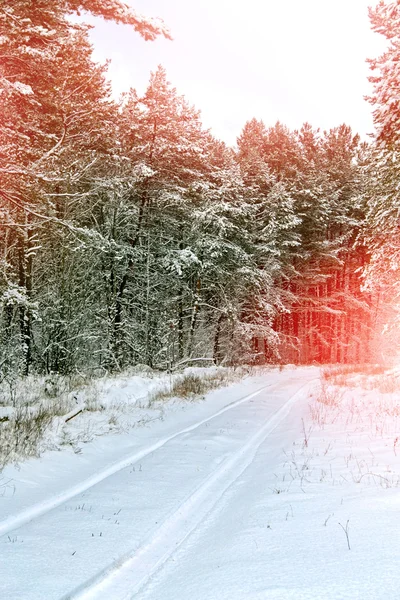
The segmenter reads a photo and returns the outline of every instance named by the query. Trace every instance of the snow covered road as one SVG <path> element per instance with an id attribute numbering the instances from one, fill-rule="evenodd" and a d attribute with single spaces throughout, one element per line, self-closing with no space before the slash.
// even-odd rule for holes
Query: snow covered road
<path id="1" fill-rule="evenodd" d="M 317 372 L 308 370 L 301 373 L 291 372 L 265 381 L 260 392 L 252 392 L 230 403 L 228 389 L 225 405 L 205 418 L 196 420 L 190 425 L 156 442 L 59 494 L 7 517 L 0 525 L 3 534 L 0 571 L 1 596 L 10 600 L 77 598 L 99 598 L 116 599 L 134 596 L 175 552 L 218 504 L 226 491 L 251 463 L 259 447 L 278 424 L 286 417 L 295 401 L 305 395 L 301 391 Z"/>
<path id="2" fill-rule="evenodd" d="M 316 450 L 311 450 L 309 436 L 310 393 L 319 374 L 314 367 L 270 372 L 249 382 L 246 389 L 241 383 L 210 394 L 205 402 L 192 405 L 190 409 L 143 430 L 133 449 L 110 464 L 105 456 L 97 461 L 97 472 L 88 477 L 77 471 L 75 480 L 69 472 L 67 487 L 53 484 L 51 493 L 30 505 L 21 499 L 22 476 L 14 498 L 0 498 L 0 507 L 7 507 L 1 526 L 0 598 L 11 600 L 336 600 L 397 600 L 400 577 L 395 557 L 400 531 L 396 514 L 400 501 L 398 486 L 391 489 L 368 485 L 367 477 L 358 483 L 348 482 L 342 474 L 342 446 L 323 431 L 313 433 Z M 350 520 L 349 540 L 353 549 L 349 552 L 345 531 Z"/>

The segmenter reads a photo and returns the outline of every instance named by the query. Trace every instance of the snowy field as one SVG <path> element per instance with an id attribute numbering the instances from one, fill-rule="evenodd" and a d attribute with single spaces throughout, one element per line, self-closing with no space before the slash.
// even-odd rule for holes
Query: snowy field
<path id="1" fill-rule="evenodd" d="M 329 370 L 287 367 L 251 373 L 208 393 L 204 399 L 166 399 L 153 394 L 168 383 L 167 378 L 134 376 L 104 381 L 89 409 L 84 394 L 74 398 L 77 407 L 69 406 L 72 415 L 82 405 L 86 409 L 67 422 L 60 416 L 43 442 L 45 451 L 40 459 L 31 458 L 17 466 L 6 466 L 0 476 L 0 598 L 10 600 L 187 600 L 359 600 L 399 599 L 400 571 L 397 558 L 400 527 L 400 382 L 396 372 Z"/>

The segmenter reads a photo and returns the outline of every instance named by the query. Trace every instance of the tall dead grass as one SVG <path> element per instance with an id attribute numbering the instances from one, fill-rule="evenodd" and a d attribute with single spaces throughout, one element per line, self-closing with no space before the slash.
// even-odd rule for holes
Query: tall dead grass
<path id="1" fill-rule="evenodd" d="M 191 373 L 184 374 L 173 379 L 170 385 L 156 391 L 150 396 L 149 401 L 150 405 L 156 402 L 172 398 L 194 399 L 202 396 L 212 390 L 226 385 L 234 379 L 235 375 L 230 371 L 221 370 L 214 373 L 199 374 Z"/>

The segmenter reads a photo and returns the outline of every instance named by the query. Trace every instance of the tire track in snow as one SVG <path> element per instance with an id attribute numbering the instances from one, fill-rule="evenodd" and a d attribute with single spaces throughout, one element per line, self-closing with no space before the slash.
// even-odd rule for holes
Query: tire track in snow
<path id="1" fill-rule="evenodd" d="M 198 487 L 179 507 L 153 534 L 143 545 L 130 551 L 71 592 L 64 596 L 60 600 L 131 600 L 144 589 L 154 575 L 174 553 L 194 530 L 201 524 L 217 504 L 224 494 L 237 480 L 252 462 L 260 446 L 289 413 L 293 405 L 306 394 L 310 387 L 318 379 L 312 379 L 300 387 L 264 424 L 243 446 L 228 458 L 211 474 Z M 261 390 L 250 396 L 254 397 Z"/>
<path id="2" fill-rule="evenodd" d="M 81 482 L 71 487 L 60 494 L 55 495 L 44 501 L 36 504 L 24 510 L 19 513 L 8 517 L 0 522 L 0 537 L 34 520 L 91 488 L 109 477 L 129 466 L 138 462 L 153 452 L 164 446 L 164 445 L 180 436 L 190 432 L 226 412 L 250 400 L 265 390 L 282 384 L 270 384 L 262 387 L 258 390 L 238 400 L 232 402 L 208 417 L 162 439 L 157 442 L 122 459 L 113 464 L 109 467 L 95 474 Z"/>

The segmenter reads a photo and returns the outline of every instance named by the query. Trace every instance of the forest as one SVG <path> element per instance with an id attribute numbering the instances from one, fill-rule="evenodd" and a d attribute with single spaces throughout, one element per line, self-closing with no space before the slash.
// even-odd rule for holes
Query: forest
<path id="1" fill-rule="evenodd" d="M 77 371 L 118 371 L 136 363 L 163 370 L 188 364 L 339 363 L 373 362 L 380 357 L 383 328 L 395 349 L 400 282 L 400 128 L 400 3 L 381 3 L 370 11 L 371 28 L 387 38 L 387 52 L 370 62 L 371 97 L 367 99 L 374 116 L 375 134 L 365 142 L 346 123 L 324 132 L 307 123 L 293 131 L 280 122 L 269 128 L 256 118 L 245 123 L 233 149 L 217 139 L 202 125 L 200 112 L 175 89 L 162 65 L 150 77 L 146 93 L 140 97 L 133 88 L 117 102 L 112 97 L 106 66 L 94 62 L 86 25 L 75 23 L 69 16 L 82 11 L 131 26 L 134 33 L 149 40 L 170 35 L 165 26 L 137 15 L 118 0 L 0 0 L 0 89 L 2 105 L 0 120 L 0 378 L 31 373 L 64 375 Z"/>

